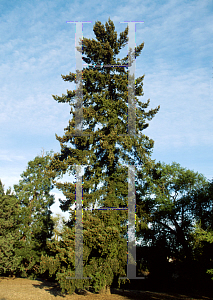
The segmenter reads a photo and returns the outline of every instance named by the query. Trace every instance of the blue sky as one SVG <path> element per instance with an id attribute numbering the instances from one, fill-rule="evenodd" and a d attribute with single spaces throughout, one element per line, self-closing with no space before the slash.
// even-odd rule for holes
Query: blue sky
<path id="1" fill-rule="evenodd" d="M 0 78 L 1 88 L 0 99 L 1 103 L 0 116 L 0 177 L 6 189 L 19 182 L 21 173 L 26 170 L 29 161 L 41 154 L 43 148 L 45 152 L 52 150 L 56 152 L 60 152 L 60 145 L 55 137 L 55 133 L 61 137 L 70 117 L 70 104 L 60 104 L 53 99 L 52 95 L 63 96 L 67 91 L 76 89 L 75 83 L 64 82 L 61 76 L 74 72 L 76 67 L 75 52 L 75 25 L 65 21 L 92 21 L 83 25 L 83 36 L 90 39 L 95 38 L 93 27 L 96 21 L 100 21 L 104 26 L 109 17 L 113 21 L 119 38 L 120 32 L 124 31 L 127 25 L 119 22 L 127 21 L 145 21 L 136 25 L 136 45 L 145 43 L 142 53 L 136 60 L 136 78 L 145 74 L 144 85 L 144 96 L 138 98 L 144 102 L 150 98 L 150 108 L 161 107 L 159 112 L 150 123 L 150 127 L 143 132 L 155 141 L 155 145 L 152 158 L 166 163 L 179 162 L 181 166 L 201 173 L 209 179 L 213 178 L 213 72 L 213 1 L 209 0 L 195 1 L 116 1 L 66 1 L 62 0 L 40 1 L 10 1 L 2 0 L 0 4 Z M 51 193 L 55 195 L 56 202 L 52 207 L 53 214 L 59 213 L 67 218 L 69 213 L 62 213 L 59 207 L 58 197 L 65 197 L 55 188 Z M 123 58 L 128 53 L 128 45 L 120 51 L 118 57 Z"/>

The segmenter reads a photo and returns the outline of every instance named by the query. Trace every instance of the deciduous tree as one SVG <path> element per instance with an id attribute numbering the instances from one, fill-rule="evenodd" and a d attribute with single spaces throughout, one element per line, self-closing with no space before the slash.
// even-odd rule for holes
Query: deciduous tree
<path id="1" fill-rule="evenodd" d="M 196 191 L 191 195 L 191 208 L 193 211 L 196 221 L 194 226 L 195 230 L 192 235 L 194 239 L 193 240 L 193 248 L 195 259 L 207 269 L 207 273 L 213 275 L 213 180 L 208 182 L 208 184 L 202 187 Z M 211 279 L 213 280 L 213 276 Z"/>
<path id="2" fill-rule="evenodd" d="M 188 169 L 182 167 L 177 163 L 167 164 L 158 162 L 147 177 L 145 183 L 140 185 L 140 180 L 144 175 L 143 173 L 139 174 L 139 182 L 137 183 L 136 194 L 138 214 L 139 219 L 143 220 L 149 227 L 141 228 L 140 235 L 143 240 L 143 246 L 149 244 L 148 255 L 154 248 L 156 249 L 154 257 L 158 256 L 157 260 L 151 257 L 149 259 L 152 271 L 155 275 L 156 280 L 162 285 L 166 280 L 162 275 L 162 270 L 166 270 L 167 266 L 167 256 L 173 257 L 180 262 L 181 269 L 182 282 L 193 284 L 199 285 L 203 276 L 203 266 L 210 262 L 210 248 L 212 254 L 212 248 L 207 245 L 203 248 L 198 247 L 197 243 L 199 236 L 195 235 L 194 226 L 195 222 L 201 221 L 203 229 L 208 230 L 212 229 L 213 212 L 212 187 L 203 175 Z M 211 241 L 211 235 L 209 231 L 209 238 Z M 159 258 L 160 253 L 164 254 Z M 164 265 L 162 267 L 162 260 Z"/>
<path id="3" fill-rule="evenodd" d="M 182 252 L 182 256 L 191 256 L 190 241 L 190 233 L 193 229 L 195 217 L 191 200 L 191 197 L 195 191 L 202 187 L 205 187 L 208 183 L 207 179 L 201 174 L 182 167 L 177 163 L 167 164 L 159 162 L 151 171 L 145 183 L 146 187 L 138 185 L 137 193 L 138 205 L 138 209 L 143 208 L 146 212 L 147 218 L 146 222 L 151 222 L 152 229 L 142 231 L 147 233 L 147 239 L 149 239 L 149 233 L 152 234 L 152 244 L 161 236 L 165 236 L 176 255 Z M 146 195 L 143 194 L 143 188 L 146 189 Z M 140 198 L 143 201 L 139 201 Z"/>

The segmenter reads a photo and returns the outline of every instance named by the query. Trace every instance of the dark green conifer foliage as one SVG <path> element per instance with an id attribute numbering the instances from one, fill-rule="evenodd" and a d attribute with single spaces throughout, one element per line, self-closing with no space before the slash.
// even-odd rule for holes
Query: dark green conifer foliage
<path id="1" fill-rule="evenodd" d="M 17 254 L 22 258 L 22 276 L 35 277 L 39 267 L 41 254 L 49 253 L 49 248 L 47 248 L 47 240 L 52 238 L 53 232 L 53 226 L 54 222 L 51 218 L 52 211 L 49 209 L 54 202 L 54 196 L 49 194 L 53 186 L 50 179 L 45 176 L 44 172 L 52 155 L 50 154 L 40 157 L 38 156 L 33 160 L 28 163 L 27 170 L 21 174 L 22 180 L 20 180 L 18 185 L 14 185 L 14 190 L 21 206 L 21 213 L 19 217 L 21 225 L 19 229 L 21 234 L 20 244 L 20 248 L 16 250 Z"/>
<path id="2" fill-rule="evenodd" d="M 4 188 L 0 179 L 0 272 L 1 276 L 4 275 L 8 276 L 9 275 L 13 275 L 20 266 L 20 257 L 15 253 L 15 249 L 18 247 L 20 235 L 19 228 L 19 224 L 18 220 L 20 209 L 18 201 L 16 197 L 11 193 L 11 189 L 8 189 L 6 193 L 4 193 Z"/>
<path id="3" fill-rule="evenodd" d="M 73 110 L 76 91 L 67 91 L 67 95 L 52 97 L 60 103 L 70 103 L 72 117 L 63 137 L 55 136 L 61 146 L 61 153 L 55 153 L 47 173 L 50 178 L 55 178 L 57 174 L 62 176 L 66 173 L 75 175 L 75 165 L 87 165 L 84 175 L 83 194 L 83 207 L 89 207 L 97 202 L 99 207 L 128 207 L 128 169 L 121 164 L 144 164 L 144 168 L 149 168 L 152 164 L 150 157 L 154 142 L 141 132 L 148 126 L 147 121 L 151 120 L 158 111 L 160 107 L 144 112 L 149 105 L 149 100 L 143 104 L 135 96 L 136 104 L 136 136 L 118 136 L 127 133 L 128 91 L 128 75 L 125 67 L 110 67 L 104 68 L 88 66 L 84 68 L 82 77 L 83 87 L 83 109 L 84 127 L 83 132 L 91 136 L 72 136 L 75 132 L 75 111 Z M 92 277 L 92 281 L 82 280 L 84 286 L 92 285 L 97 292 L 112 284 L 114 276 L 125 276 L 125 270 L 127 262 L 127 244 L 125 238 L 127 231 L 127 211 L 123 210 L 115 211 L 90 211 L 83 211 L 83 242 L 84 276 Z M 97 40 L 83 38 L 83 53 L 88 56 L 83 58 L 84 62 L 95 65 L 103 63 L 105 65 L 128 64 L 128 56 L 121 60 L 115 57 L 128 42 L 128 26 L 118 39 L 113 22 L 109 19 L 104 26 L 98 20 L 93 28 Z M 50 273 L 56 273 L 62 287 L 72 293 L 77 285 L 73 280 L 65 280 L 66 276 L 75 276 L 74 264 L 75 212 L 70 210 L 70 218 L 66 232 L 61 242 L 51 246 L 57 254 L 51 257 L 43 259 L 42 269 L 49 268 Z M 55 180 L 53 184 L 66 195 L 66 200 L 60 200 L 62 211 L 68 211 L 70 207 L 75 201 L 75 184 L 70 182 L 60 183 Z M 142 96 L 144 75 L 135 80 L 135 90 L 136 96 Z M 76 73 L 70 73 L 62 77 L 65 81 L 74 82 L 76 77 Z M 135 57 L 139 56 L 144 46 L 144 42 L 135 49 Z M 98 130 L 95 125 L 103 125 Z M 71 252 L 65 255 L 66 251 Z"/>

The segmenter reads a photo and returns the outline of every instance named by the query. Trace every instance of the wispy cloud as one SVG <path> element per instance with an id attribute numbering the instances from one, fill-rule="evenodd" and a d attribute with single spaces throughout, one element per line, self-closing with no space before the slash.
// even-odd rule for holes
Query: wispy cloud
<path id="1" fill-rule="evenodd" d="M 70 118 L 70 108 L 68 104 L 58 104 L 51 96 L 66 94 L 67 89 L 72 90 L 76 88 L 74 83 L 64 82 L 61 77 L 75 71 L 75 24 L 66 24 L 66 21 L 93 21 L 83 25 L 83 36 L 89 38 L 95 38 L 93 28 L 95 21 L 101 21 L 104 26 L 109 17 L 113 20 L 118 35 L 126 28 L 127 24 L 119 23 L 127 20 L 145 21 L 136 25 L 136 44 L 140 45 L 144 41 L 145 45 L 140 56 L 136 59 L 136 78 L 145 74 L 144 85 L 144 96 L 139 99 L 144 102 L 150 98 L 150 109 L 160 105 L 161 109 L 151 122 L 149 128 L 143 132 L 155 140 L 154 157 L 169 163 L 175 161 L 182 163 L 184 167 L 192 168 L 209 176 L 213 175 L 212 171 L 213 133 L 213 122 L 212 95 L 211 90 L 213 79 L 212 71 L 213 25 L 212 15 L 213 11 L 212 1 L 207 0 L 199 1 L 167 1 L 163 3 L 158 1 L 126 1 L 116 4 L 112 1 L 103 1 L 101 5 L 98 1 L 80 3 L 76 1 L 63 3 L 55 1 L 16 1 L 11 7 L 9 3 L 0 2 L 0 34 L 1 38 L 0 53 L 0 80 L 1 84 L 0 135 L 1 142 L 0 153 L 0 177 L 6 187 L 17 184 L 21 173 L 26 169 L 28 161 L 33 159 L 40 152 L 42 147 L 47 151 L 53 149 L 55 153 L 60 151 L 60 144 L 55 138 L 55 133 L 62 136 Z M 118 57 L 122 58 L 127 54 L 128 45 L 121 52 Z"/>

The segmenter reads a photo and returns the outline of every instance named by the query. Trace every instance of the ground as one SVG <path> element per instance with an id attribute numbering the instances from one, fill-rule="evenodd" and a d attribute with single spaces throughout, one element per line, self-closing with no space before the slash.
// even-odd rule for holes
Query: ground
<path id="1" fill-rule="evenodd" d="M 48 281 L 44 280 L 32 280 L 24 278 L 18 278 L 0 277 L 0 300 L 61 300 L 82 300 L 80 299 L 89 300 L 97 299 L 104 300 L 128 300 L 133 299 L 137 300 L 141 299 L 146 300 L 158 300 L 163 299 L 167 300 L 194 299 L 202 299 L 208 300 L 213 298 L 201 296 L 191 295 L 185 295 L 170 293 L 161 293 L 146 291 L 131 291 L 115 289 L 111 289 L 111 295 L 103 295 L 93 294 L 88 292 L 84 295 L 72 294 L 74 295 L 61 294 L 61 290 L 58 285 Z"/>

